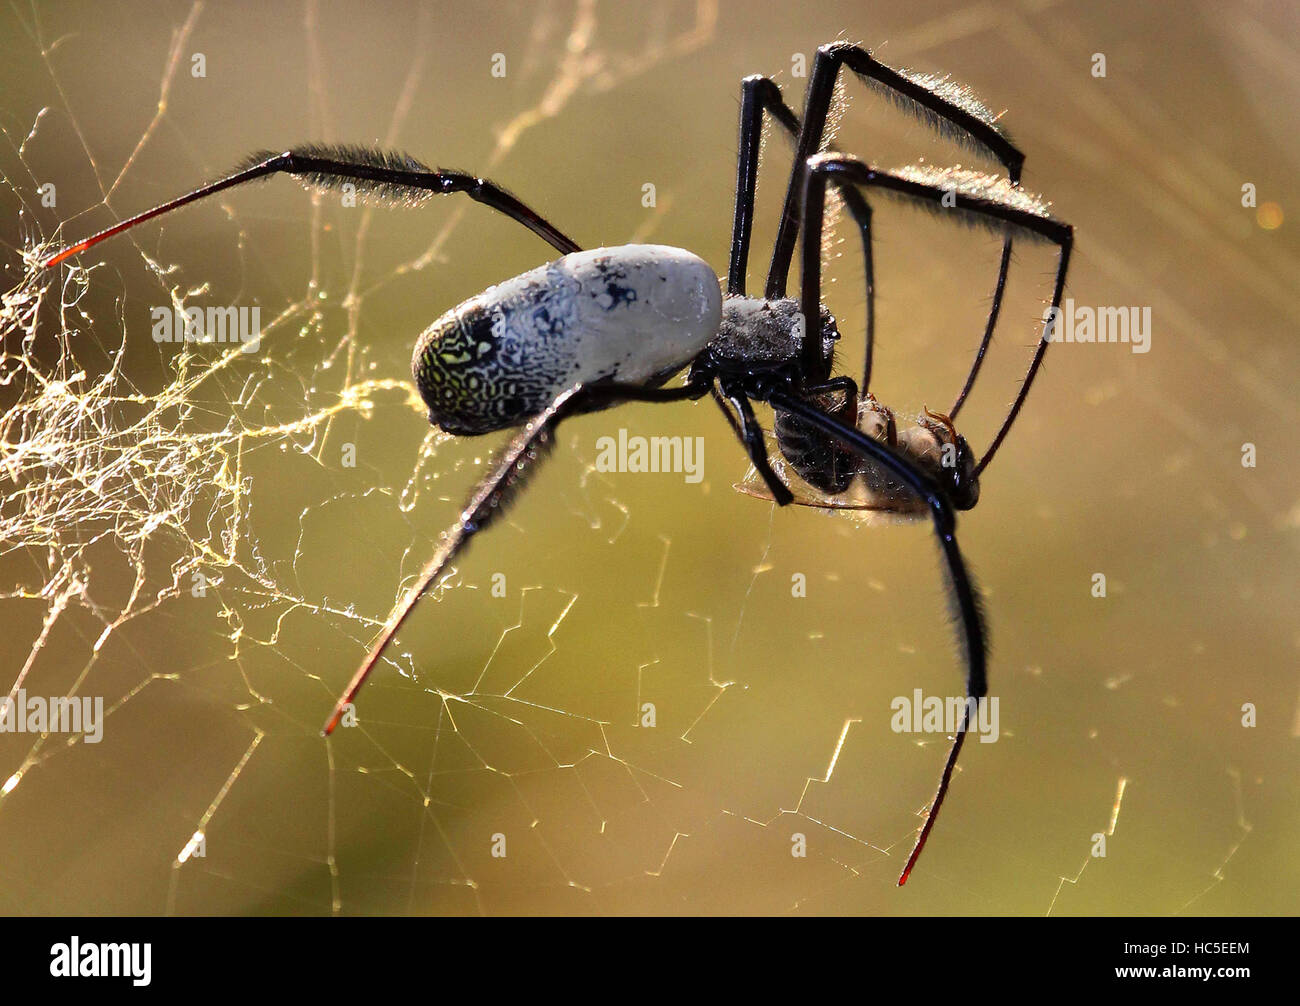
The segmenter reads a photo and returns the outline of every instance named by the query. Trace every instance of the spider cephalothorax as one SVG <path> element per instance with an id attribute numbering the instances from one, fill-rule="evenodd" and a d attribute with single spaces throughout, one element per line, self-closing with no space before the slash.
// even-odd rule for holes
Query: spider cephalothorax
<path id="1" fill-rule="evenodd" d="M 765 299 L 730 294 L 723 300 L 721 320 L 716 334 L 693 364 L 693 375 L 740 373 L 756 374 L 771 373 L 796 377 L 800 374 L 805 341 L 805 320 L 800 302 L 793 298 Z M 819 319 L 821 356 L 828 374 L 839 333 L 834 318 L 824 304 L 820 306 Z"/>
<path id="2" fill-rule="evenodd" d="M 1023 404 L 1050 341 L 1045 325 L 1018 396 L 979 462 L 953 422 L 972 388 L 997 322 L 1015 236 L 1056 245 L 1059 254 L 1049 318 L 1061 303 L 1073 232 L 1019 185 L 1024 156 L 1001 132 L 992 114 L 965 89 L 946 80 L 890 69 L 858 46 L 839 41 L 817 50 L 801 123 L 771 79 L 753 75 L 742 82 L 736 197 L 725 297 L 711 268 L 691 252 L 665 246 L 633 245 L 585 251 L 541 215 L 489 179 L 430 168 L 408 156 L 354 147 L 311 145 L 254 157 L 233 174 L 74 244 L 44 263 L 49 267 L 143 221 L 244 182 L 284 172 L 319 190 L 349 185 L 373 200 L 414 207 L 434 195 L 460 192 L 509 216 L 546 241 L 564 257 L 485 291 L 441 316 L 419 337 L 412 368 L 432 422 L 451 433 L 471 435 L 507 428 L 521 428 L 441 540 L 434 556 L 390 616 L 327 721 L 325 733 L 333 731 L 420 597 L 477 533 L 491 524 L 543 455 L 559 423 L 569 416 L 632 401 L 667 403 L 710 396 L 717 402 L 775 503 L 800 502 L 773 468 L 753 401 L 772 406 L 782 464 L 824 495 L 810 505 L 838 508 L 840 495 L 859 485 L 871 508 L 930 516 L 943 555 L 966 666 L 966 696 L 977 701 L 986 694 L 986 637 L 978 596 L 956 541 L 956 512 L 976 505 L 980 479 Z M 905 428 L 869 393 L 875 325 L 870 193 L 888 196 L 1000 233 L 1004 247 L 988 320 L 964 386 L 947 414 L 929 412 Z M 923 165 L 887 172 L 847 155 L 823 151 L 825 128 L 837 81 L 845 66 L 866 84 L 966 146 L 1001 163 L 1005 176 Z M 865 358 L 861 381 L 831 373 L 838 328 L 820 298 L 822 234 L 828 186 L 834 186 L 861 234 L 867 299 Z M 762 132 L 767 115 L 795 140 L 795 152 L 763 298 L 745 295 Z M 898 882 L 904 883 L 935 822 L 968 727 L 962 719 L 931 808 Z M 802 244 L 800 296 L 788 297 L 786 288 L 797 242 Z M 665 383 L 684 370 L 683 384 Z"/>

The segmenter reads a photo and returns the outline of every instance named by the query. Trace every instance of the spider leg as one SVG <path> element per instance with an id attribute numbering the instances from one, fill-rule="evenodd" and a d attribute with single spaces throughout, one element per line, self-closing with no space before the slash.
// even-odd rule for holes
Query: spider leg
<path id="1" fill-rule="evenodd" d="M 777 505 L 785 506 L 793 502 L 793 494 L 771 468 L 763 430 L 748 399 L 741 388 L 724 382 L 721 392 L 735 409 L 739 419 L 739 426 L 728 410 L 723 409 L 737 433 L 755 469 L 762 478 Z"/>
<path id="2" fill-rule="evenodd" d="M 749 251 L 752 232 L 763 119 L 764 112 L 771 115 L 796 137 L 800 129 L 798 117 L 784 102 L 778 85 L 769 78 L 759 75 L 743 78 L 742 85 L 736 190 L 727 290 L 729 294 L 744 295 Z"/>
<path id="3" fill-rule="evenodd" d="M 564 391 L 540 414 L 533 419 L 512 440 L 499 459 L 494 470 L 478 484 L 462 510 L 458 522 L 443 534 L 437 550 L 389 617 L 365 658 L 337 702 L 323 729 L 325 736 L 333 732 L 390 643 L 426 591 L 467 544 L 473 535 L 488 526 L 502 510 L 508 498 L 519 491 L 552 441 L 555 428 L 565 408 L 582 391 L 581 384 Z"/>
<path id="4" fill-rule="evenodd" d="M 715 383 L 711 389 L 712 395 L 732 430 L 745 449 L 755 469 L 764 480 L 774 501 L 783 506 L 793 501 L 793 495 L 771 468 L 769 456 L 761 427 L 743 395 L 737 393 L 729 399 L 742 417 L 738 420 L 726 398 Z"/>
<path id="5" fill-rule="evenodd" d="M 1018 182 L 1025 156 L 1003 135 L 986 109 L 965 92 L 952 93 L 953 101 L 937 86 L 901 73 L 876 60 L 870 52 L 846 41 L 822 45 L 817 52 L 806 95 L 803 124 L 787 190 L 768 278 L 767 297 L 772 300 L 784 295 L 800 221 L 800 201 L 807 159 L 819 151 L 841 66 L 847 65 L 867 86 L 884 92 L 900 105 L 936 127 L 980 151 L 990 154 L 1006 166 L 1012 183 Z"/>
<path id="6" fill-rule="evenodd" d="M 955 536 L 956 520 L 953 508 L 942 492 L 924 475 L 898 454 L 854 428 L 842 424 L 800 399 L 781 392 L 771 392 L 766 396 L 772 406 L 794 415 L 839 441 L 859 456 L 888 468 L 896 477 L 911 488 L 929 507 L 944 556 L 950 598 L 961 623 L 961 636 L 966 662 L 966 693 L 968 700 L 928 815 L 898 882 L 902 887 L 922 851 L 944 800 L 968 728 L 971 706 L 987 694 L 987 634 L 977 590 L 960 553 Z"/>
<path id="7" fill-rule="evenodd" d="M 326 736 L 332 733 L 389 645 L 422 596 L 466 546 L 473 535 L 487 528 L 525 487 L 527 479 L 553 443 L 555 429 L 564 417 L 626 401 L 667 402 L 700 397 L 708 392 L 708 386 L 693 383 L 664 389 L 602 382 L 594 385 L 575 385 L 558 395 L 545 410 L 532 419 L 510 442 L 490 474 L 481 481 L 469 497 L 457 523 L 444 533 L 434 554 L 388 618 L 366 656 L 335 705 L 322 731 Z"/>
<path id="8" fill-rule="evenodd" d="M 1051 337 L 1053 319 L 1058 315 L 1074 239 L 1072 226 L 1048 216 L 1044 206 L 1016 189 L 1001 191 L 963 188 L 955 185 L 941 186 L 917 178 L 875 169 L 855 158 L 840 154 L 819 154 L 809 158 L 804 191 L 805 215 L 803 237 L 803 309 L 806 327 L 820 315 L 817 303 L 821 242 L 822 214 L 825 187 L 829 179 L 839 185 L 873 188 L 926 205 L 940 213 L 955 212 L 969 222 L 1045 240 L 1058 246 L 1059 254 L 1052 299 L 1035 352 L 1012 406 L 974 472 L 977 477 L 989 464 L 1019 412 L 1037 374 Z M 805 342 L 805 360 L 817 352 L 817 348 Z"/>
<path id="9" fill-rule="evenodd" d="M 740 425 L 727 402 L 715 384 L 711 386 L 711 393 L 714 400 L 720 408 L 733 432 L 743 444 L 743 433 Z"/>
<path id="10" fill-rule="evenodd" d="M 783 100 L 779 87 L 771 78 L 755 75 L 742 80 L 742 93 L 735 210 L 732 233 L 732 246 L 728 277 L 728 294 L 744 295 L 753 221 L 763 114 L 768 112 L 797 142 L 801 134 L 800 120 Z M 863 388 L 868 387 L 871 374 L 874 326 L 874 281 L 870 234 L 871 210 L 863 197 L 854 190 L 843 190 L 845 205 L 859 227 L 864 253 L 866 293 L 866 343 Z"/>
<path id="11" fill-rule="evenodd" d="M 956 399 L 948 412 L 949 418 L 955 418 L 974 385 L 992 338 L 999 316 L 1012 254 L 1012 238 L 1009 234 L 1004 237 L 998 275 L 985 330 L 964 384 Z"/>
<path id="12" fill-rule="evenodd" d="M 798 141 L 767 282 L 767 297 L 784 296 L 797 236 L 803 184 L 807 158 L 820 151 L 826 123 L 840 70 L 846 64 L 868 87 L 881 92 L 940 132 L 949 134 L 979 152 L 990 154 L 1005 166 L 1011 183 L 1018 184 L 1026 157 L 999 129 L 993 116 L 974 97 L 942 80 L 928 81 L 897 71 L 876 60 L 869 51 L 848 42 L 834 42 L 818 48 L 805 100 L 804 125 Z M 1012 250 L 1011 236 L 1005 236 L 997 280 L 984 333 L 964 386 L 949 414 L 956 416 L 975 381 L 994 332 L 1001 307 Z M 870 354 L 861 387 L 869 388 Z"/>
<path id="13" fill-rule="evenodd" d="M 859 387 L 853 379 L 845 375 L 832 378 L 820 384 L 806 386 L 803 390 L 809 396 L 832 391 L 842 391 L 846 397 L 847 407 L 846 412 L 856 417 L 859 394 Z"/>
<path id="14" fill-rule="evenodd" d="M 711 393 L 741 445 L 749 456 L 750 463 L 763 479 L 777 506 L 782 507 L 794 502 L 794 495 L 772 469 L 771 461 L 767 455 L 767 443 L 763 438 L 763 428 L 744 394 L 734 389 L 725 396 L 715 383 L 710 388 Z M 740 414 L 738 421 L 728 405 L 728 399 Z"/>
<path id="15" fill-rule="evenodd" d="M 360 148 L 310 145 L 275 154 L 257 153 L 240 170 L 152 209 L 147 210 L 64 249 L 46 261 L 43 267 L 50 268 L 106 239 L 156 217 L 232 187 L 279 173 L 295 176 L 311 188 L 337 188 L 350 181 L 359 193 L 400 205 L 417 203 L 430 195 L 464 192 L 471 198 L 500 211 L 529 229 L 564 254 L 581 248 L 538 213 L 493 181 L 465 173 L 431 169 L 411 158 L 401 155 Z"/>

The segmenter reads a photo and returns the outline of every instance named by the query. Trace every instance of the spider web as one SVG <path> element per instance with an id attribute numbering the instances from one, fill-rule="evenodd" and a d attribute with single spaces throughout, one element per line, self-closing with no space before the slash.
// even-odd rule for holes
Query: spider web
<path id="1" fill-rule="evenodd" d="M 711 409 L 631 407 L 574 422 L 518 507 L 431 594 L 359 700 L 360 725 L 322 741 L 319 723 L 498 444 L 430 432 L 408 371 L 409 347 L 425 321 L 471 293 L 551 257 L 532 237 L 479 207 L 450 199 L 404 215 L 307 195 L 286 180 L 232 192 L 98 247 L 52 275 L 35 269 L 49 250 L 219 174 L 250 148 L 308 140 L 371 142 L 500 179 L 587 244 L 659 239 L 725 262 L 738 79 L 774 69 L 793 107 L 802 99 L 785 38 L 822 42 L 770 10 L 736 44 L 712 2 L 663 4 L 634 23 L 612 7 L 582 1 L 477 14 L 473 25 L 425 9 L 389 19 L 334 5 L 262 14 L 259 8 L 122 5 L 103 21 L 20 6 L 9 11 L 14 84 L 3 109 L 5 251 L 0 585 L 8 693 L 103 697 L 103 740 L 67 733 L 0 735 L 0 835 L 9 912 L 825 912 L 1270 910 L 1261 868 L 1239 854 L 1296 780 L 1238 744 L 1181 742 L 1202 783 L 1138 740 L 1150 718 L 1177 739 L 1188 699 L 1150 641 L 1132 661 L 1089 650 L 1099 616 L 1042 563 L 1007 559 L 1019 537 L 1077 533 L 1080 513 L 1031 467 L 1085 425 L 1034 397 L 1002 461 L 999 513 L 962 522 L 992 605 L 997 686 L 1021 700 L 1000 744 L 973 746 L 931 847 L 904 895 L 892 886 L 937 773 L 943 741 L 888 733 L 890 697 L 957 688 L 932 544 L 925 528 L 868 529 L 808 512 L 786 515 L 732 492 L 743 458 Z M 957 387 L 965 366 L 947 336 L 975 329 L 996 261 L 997 241 L 971 238 L 944 259 L 942 224 L 880 214 L 879 319 L 892 403 L 917 411 L 934 386 Z M 884 59 L 963 69 L 963 45 L 995 37 L 1029 64 L 1088 25 L 956 4 L 916 26 L 894 11 Z M 1182 477 L 1207 424 L 1178 406 L 1182 360 L 1153 385 L 1134 361 L 1075 355 L 1052 366 L 1079 369 L 1077 407 L 1141 410 L 1153 394 L 1176 428 L 1163 478 Z M 1278 486 L 1264 474 L 1253 487 L 1229 488 L 1165 533 L 1201 548 L 1295 525 Z M 618 432 L 704 437 L 705 481 L 597 471 L 595 439 Z M 149 309 L 214 304 L 261 306 L 260 350 L 150 340 Z M 1071 190 L 1070 157 L 1040 120 L 1049 104 L 1010 86 L 1018 130 L 1033 138 L 1029 173 L 1078 217 L 1090 194 Z M 1099 562 L 1123 565 L 1158 526 L 1134 511 L 1140 483 L 1118 440 L 1087 466 L 1121 465 L 1111 496 L 1129 551 L 1073 554 L 1083 579 Z M 856 96 L 838 103 L 842 148 L 869 123 L 897 161 L 961 157 L 911 125 L 880 123 Z M 1251 407 L 1295 412 L 1260 370 L 1230 370 L 1226 340 L 1180 315 L 1201 356 Z M 846 333 L 862 329 L 856 235 L 828 234 L 829 288 Z M 1106 233 L 1071 281 L 1077 296 L 1119 297 L 1124 251 Z M 1004 317 L 1029 333 L 1048 263 L 1025 250 Z M 789 146 L 767 136 L 756 250 L 769 246 Z M 1187 606 L 1156 633 L 1200 681 L 1220 644 L 1186 638 Z M 1087 852 L 1094 832 L 1120 836 L 1133 815 L 1134 845 L 1096 862 Z M 1121 595 L 1161 567 L 1133 563 L 1112 577 Z M 1267 626 L 1257 652 L 1294 654 L 1295 639 Z M 1117 130 L 1094 95 L 1076 88 L 1079 114 Z M 1008 357 L 981 380 L 1010 388 L 1022 360 Z M 1113 616 L 1132 639 L 1149 631 L 1151 611 Z M 1235 694 L 1195 712 L 1203 726 L 1241 705 Z M 1255 702 L 1275 702 L 1286 684 L 1262 674 Z M 1269 566 L 1239 597 L 1260 596 L 1283 568 Z M 998 394 L 969 422 L 990 429 Z M 1050 582 L 1054 609 L 1026 592 Z M 488 72 L 495 52 L 506 54 L 506 77 Z M 57 183 L 56 207 L 40 203 L 45 182 Z M 808 856 L 791 856 L 793 835 L 807 836 Z"/>

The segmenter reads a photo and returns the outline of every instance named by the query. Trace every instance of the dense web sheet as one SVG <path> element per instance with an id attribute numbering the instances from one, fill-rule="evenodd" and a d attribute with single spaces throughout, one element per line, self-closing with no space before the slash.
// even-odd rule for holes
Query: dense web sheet
<path id="1" fill-rule="evenodd" d="M 78 45 L 21 4 L 9 14 L 44 107 L 3 109 L 4 302 L 0 381 L 0 614 L 6 629 L 0 680 L 9 694 L 103 697 L 103 741 L 73 731 L 0 736 L 1 904 L 10 912 L 991 911 L 1242 910 L 1230 872 L 1254 838 L 1252 800 L 1284 783 L 1239 751 L 1183 737 L 1206 792 L 1137 740 L 1145 714 L 1176 733 L 1180 687 L 1091 650 L 1093 609 L 1052 585 L 1069 646 L 1053 638 L 1016 573 L 999 574 L 1022 530 L 1048 538 L 1061 512 L 1012 502 L 1048 492 L 1037 477 L 1012 479 L 1009 454 L 990 516 L 965 541 L 992 593 L 995 686 L 1029 691 L 996 745 L 972 745 L 935 839 L 952 855 L 914 902 L 888 900 L 939 768 L 944 738 L 888 735 L 890 697 L 959 687 L 927 529 L 864 526 L 814 513 L 783 514 L 730 490 L 746 467 L 717 416 L 701 408 L 594 418 L 562 433 L 555 459 L 508 520 L 437 585 L 362 697 L 360 725 L 327 742 L 316 735 L 325 712 L 499 442 L 456 440 L 429 429 L 403 357 L 423 322 L 472 291 L 541 260 L 535 238 L 485 219 L 485 209 L 450 198 L 402 217 L 305 194 L 287 179 L 105 245 L 49 274 L 36 267 L 55 248 L 231 167 L 247 150 L 211 151 L 172 107 L 216 11 L 198 4 L 171 8 L 144 56 L 153 100 L 131 108 L 129 142 L 111 158 L 91 139 L 65 57 Z M 669 4 L 632 32 L 604 5 L 582 0 L 516 13 L 518 47 L 484 36 L 482 68 L 498 43 L 510 59 L 508 113 L 485 123 L 466 89 L 444 114 L 485 138 L 469 167 L 535 197 L 556 192 L 528 166 L 547 130 L 552 151 L 666 87 L 689 59 L 717 57 L 725 21 L 711 2 Z M 701 211 L 711 259 L 721 266 L 730 205 L 690 198 L 701 173 L 724 201 L 734 166 L 734 107 L 723 100 L 705 164 L 659 187 L 653 213 L 606 215 L 608 191 L 564 195 L 579 241 L 686 240 L 673 215 Z M 442 163 L 412 132 L 440 93 L 442 24 L 428 11 L 410 17 L 374 142 Z M 304 136 L 339 143 L 345 49 L 325 9 L 309 4 L 284 21 L 306 63 Z M 1154 401 L 1177 422 L 1162 478 L 1182 473 L 1207 425 L 1129 361 L 1087 361 L 1079 378 L 1079 404 Z M 601 472 L 594 439 L 620 429 L 705 437 L 705 484 Z M 261 346 L 151 342 L 148 307 L 259 303 Z M 879 52 L 901 62 L 984 35 L 999 17 L 977 3 L 934 15 Z M 1295 528 L 1281 489 L 1263 484 L 1206 504 L 1216 542 L 1245 537 L 1243 507 L 1272 529 Z M 1182 319 L 1220 376 L 1295 420 L 1293 405 L 1259 369 L 1230 369 L 1224 338 Z M 862 309 L 856 240 L 827 227 L 828 288 L 856 332 Z M 1024 346 L 1048 265 L 1031 248 L 1017 328 L 1004 344 Z M 882 347 L 882 370 L 937 369 L 935 336 L 918 334 L 909 349 Z M 883 266 L 880 330 L 907 333 L 908 292 Z M 994 274 L 997 240 L 963 235 L 980 249 L 964 295 L 978 309 Z M 1131 815 L 1144 852 L 1117 867 L 1088 853 L 1098 832 L 1120 844 Z M 866 89 L 847 84 L 829 138 L 848 151 Z M 1049 410 L 1031 407 L 1016 434 L 1037 447 L 1058 442 Z M 1008 15 L 1006 44 L 1027 62 L 1040 44 L 1028 15 Z M 1201 681 L 1196 639 L 1181 615 L 1162 630 Z M 1093 293 L 1125 255 L 1093 232 Z M 882 217 L 881 246 L 906 251 L 913 214 Z M 1073 169 L 1060 146 L 1030 150 L 1030 170 L 1055 159 L 1057 180 Z M 1117 499 L 1134 508 L 1141 485 L 1133 468 L 1115 478 Z M 796 108 L 803 88 L 785 62 L 772 67 Z M 1113 571 L 1114 591 L 1143 590 L 1139 571 Z M 767 136 L 764 152 L 785 172 L 787 146 Z M 1156 878 L 1130 896 L 1115 893 L 1142 870 Z M 1016 137 L 1048 132 L 1027 108 Z M 792 575 L 807 578 L 808 597 L 790 604 Z M 966 347 L 939 377 L 955 388 Z M 57 206 L 42 206 L 40 187 L 58 180 Z M 1005 842 L 1028 828 L 1034 839 L 1010 854 Z M 920 380 L 896 404 L 921 407 Z M 1044 181 L 1055 210 L 1078 210 Z M 991 379 L 1011 388 L 1020 359 Z M 769 221 L 779 192 L 760 190 Z M 766 262 L 758 234 L 751 276 Z M 1151 524 L 1120 536 L 1148 542 Z"/>

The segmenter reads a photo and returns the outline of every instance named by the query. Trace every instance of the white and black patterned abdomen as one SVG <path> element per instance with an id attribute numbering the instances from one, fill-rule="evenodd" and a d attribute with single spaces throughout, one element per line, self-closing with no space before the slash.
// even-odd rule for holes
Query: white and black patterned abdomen
<path id="1" fill-rule="evenodd" d="M 608 378 L 627 383 L 645 383 L 682 367 L 701 351 L 717 330 L 722 312 L 719 280 L 705 261 L 682 249 L 651 245 L 629 245 L 574 253 L 486 290 L 438 318 L 418 339 L 411 366 L 432 423 L 453 434 L 476 434 L 516 426 L 540 412 L 566 387 Z"/>

